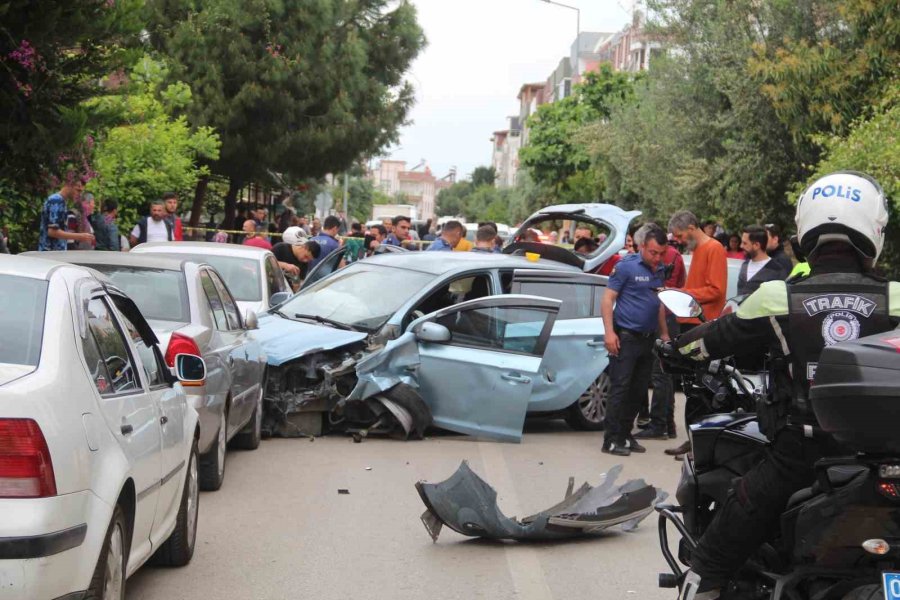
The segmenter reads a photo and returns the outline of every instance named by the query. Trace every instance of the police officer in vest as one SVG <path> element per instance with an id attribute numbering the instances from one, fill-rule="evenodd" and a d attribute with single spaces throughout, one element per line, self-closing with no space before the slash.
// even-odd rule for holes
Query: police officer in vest
<path id="1" fill-rule="evenodd" d="M 770 395 L 757 408 L 761 428 L 772 443 L 767 458 L 735 483 L 732 492 L 699 542 L 681 592 L 683 600 L 710 600 L 722 597 L 721 590 L 759 546 L 778 532 L 780 516 L 793 493 L 814 483 L 814 463 L 824 456 L 845 454 L 836 442 L 819 429 L 807 397 L 823 347 L 893 329 L 900 324 L 900 284 L 876 277 L 871 271 L 882 249 L 888 217 L 886 197 L 877 181 L 862 173 L 842 171 L 818 179 L 800 197 L 795 218 L 800 245 L 810 264 L 810 275 L 790 280 L 764 282 L 735 312 L 695 328 L 675 342 L 681 352 L 700 361 L 767 349 L 770 356 Z"/>

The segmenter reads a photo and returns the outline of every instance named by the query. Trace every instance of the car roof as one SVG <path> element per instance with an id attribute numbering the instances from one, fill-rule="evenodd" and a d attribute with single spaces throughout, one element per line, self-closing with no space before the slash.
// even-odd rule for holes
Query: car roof
<path id="1" fill-rule="evenodd" d="M 52 271 L 60 266 L 59 262 L 51 260 L 46 257 L 0 254 L 0 274 L 36 279 L 49 280 Z M 44 252 L 40 255 L 52 254 Z"/>
<path id="2" fill-rule="evenodd" d="M 364 259 L 360 264 L 375 264 L 428 273 L 436 275 L 458 270 L 501 268 L 563 270 L 581 273 L 580 269 L 557 262 L 543 259 L 532 261 L 524 257 L 496 253 L 464 252 L 417 252 L 410 252 L 383 254 Z"/>
<path id="3" fill-rule="evenodd" d="M 259 259 L 269 251 L 263 248 L 238 244 L 210 242 L 178 241 L 171 242 L 150 242 L 138 245 L 135 249 L 153 250 L 155 252 L 180 253 L 196 255 L 203 254 Z"/>
<path id="4" fill-rule="evenodd" d="M 153 254 L 139 254 L 115 252 L 93 251 L 58 251 L 54 252 L 41 252 L 49 259 L 62 262 L 77 264 L 85 266 L 102 265 L 151 268 L 164 270 L 182 271 L 184 263 L 195 263 L 199 264 L 204 262 L 196 259 L 164 256 Z"/>

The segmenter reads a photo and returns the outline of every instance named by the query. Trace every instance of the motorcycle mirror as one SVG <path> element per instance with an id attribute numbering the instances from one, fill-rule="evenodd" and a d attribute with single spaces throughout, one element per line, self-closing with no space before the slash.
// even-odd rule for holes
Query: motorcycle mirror
<path id="1" fill-rule="evenodd" d="M 683 291 L 672 289 L 666 289 L 659 292 L 658 296 L 660 300 L 666 307 L 670 311 L 677 317 L 684 318 L 698 318 L 703 316 L 703 310 L 700 304 L 689 294 Z"/>

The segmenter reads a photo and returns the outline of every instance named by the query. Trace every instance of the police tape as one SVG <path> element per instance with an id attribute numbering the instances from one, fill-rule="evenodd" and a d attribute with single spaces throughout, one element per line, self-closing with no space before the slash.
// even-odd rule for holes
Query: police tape
<path id="1" fill-rule="evenodd" d="M 247 232 L 240 230 L 233 230 L 213 228 L 185 226 L 182 228 L 186 231 L 208 232 L 245 235 Z M 409 245 L 416 245 L 425 246 L 434 242 L 427 240 L 407 240 L 402 244 Z M 283 236 L 283 232 L 256 232 L 261 237 L 279 237 Z M 349 239 L 363 239 L 361 238 L 355 238 L 348 236 L 337 236 L 338 241 Z"/>

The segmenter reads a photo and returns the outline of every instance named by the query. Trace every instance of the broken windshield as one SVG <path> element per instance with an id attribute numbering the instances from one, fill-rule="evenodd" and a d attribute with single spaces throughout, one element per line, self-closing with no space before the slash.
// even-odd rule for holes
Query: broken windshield
<path id="1" fill-rule="evenodd" d="M 407 301 L 429 284 L 434 276 L 430 274 L 363 262 L 357 262 L 305 289 L 279 308 L 279 312 L 287 315 L 300 314 L 332 320 L 360 329 L 374 331 L 380 327 Z"/>

